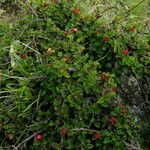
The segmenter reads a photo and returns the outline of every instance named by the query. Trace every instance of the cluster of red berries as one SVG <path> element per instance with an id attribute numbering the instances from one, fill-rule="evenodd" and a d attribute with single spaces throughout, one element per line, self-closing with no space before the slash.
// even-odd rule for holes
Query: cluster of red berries
<path id="1" fill-rule="evenodd" d="M 127 109 L 126 108 L 123 104 L 119 104 L 118 107 L 120 107 L 122 109 L 122 113 L 126 114 L 127 113 Z"/>
<path id="2" fill-rule="evenodd" d="M 107 42 L 110 41 L 110 37 L 106 36 L 104 38 L 103 36 L 103 41 Z"/>
<path id="3" fill-rule="evenodd" d="M 78 13 L 79 15 L 79 10 L 80 12 L 79 8 L 74 8 L 73 11 L 73 13 L 77 15 Z"/>
<path id="4" fill-rule="evenodd" d="M 98 133 L 95 133 L 94 138 L 96 140 L 98 140 L 102 138 L 102 134 L 100 132 L 96 132 Z"/>
<path id="5" fill-rule="evenodd" d="M 107 81 L 107 76 L 106 72 L 103 72 L 101 75 L 101 80 L 105 81 L 106 79 Z"/>
<path id="6" fill-rule="evenodd" d="M 63 137 L 65 137 L 67 134 L 68 130 L 66 128 L 62 128 L 60 131 L 60 135 Z"/>
<path id="7" fill-rule="evenodd" d="M 122 49 L 122 54 L 124 55 L 128 55 L 129 54 L 129 50 L 128 49 L 124 49 L 123 51 Z"/>
<path id="8" fill-rule="evenodd" d="M 117 120 L 115 116 L 111 116 L 109 120 L 109 121 L 111 125 L 115 125 L 117 122 Z"/>
<path id="9" fill-rule="evenodd" d="M 112 92 L 116 93 L 117 91 L 117 87 L 113 87 L 112 90 Z"/>
<path id="10" fill-rule="evenodd" d="M 27 58 L 29 56 L 25 53 L 23 53 L 19 56 L 22 58 Z"/>
<path id="11" fill-rule="evenodd" d="M 131 32 L 135 32 L 135 28 L 133 27 L 131 27 L 129 31 Z"/>
<path id="12" fill-rule="evenodd" d="M 66 128 L 62 128 L 60 131 L 60 135 L 63 137 L 65 137 L 67 134 L 68 130 Z M 102 134 L 100 132 L 96 132 L 94 135 L 94 139 L 97 140 L 101 139 L 102 138 Z M 42 141 L 43 140 L 43 136 L 41 134 L 37 134 L 35 138 L 37 141 Z"/>

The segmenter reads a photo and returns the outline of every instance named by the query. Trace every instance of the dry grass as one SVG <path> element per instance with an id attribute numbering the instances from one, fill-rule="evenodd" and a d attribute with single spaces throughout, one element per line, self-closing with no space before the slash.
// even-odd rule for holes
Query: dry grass
<path id="1" fill-rule="evenodd" d="M 82 6 L 86 11 L 89 16 L 89 14 L 93 15 L 96 13 L 101 14 L 101 20 L 103 20 L 106 24 L 110 24 L 109 23 L 116 18 L 122 18 L 122 20 L 126 20 L 128 16 L 131 19 L 135 19 L 133 20 L 137 21 L 145 19 L 148 19 L 148 0 L 112 0 L 81 0 L 81 4 Z"/>

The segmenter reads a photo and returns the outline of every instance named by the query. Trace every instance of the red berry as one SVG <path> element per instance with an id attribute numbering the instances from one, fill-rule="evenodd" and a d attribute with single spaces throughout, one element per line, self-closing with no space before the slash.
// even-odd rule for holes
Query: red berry
<path id="1" fill-rule="evenodd" d="M 113 87 L 112 90 L 112 92 L 116 93 L 117 92 L 117 88 L 115 87 Z"/>
<path id="2" fill-rule="evenodd" d="M 77 34 L 78 30 L 77 28 L 73 28 L 72 30 L 75 34 L 76 32 Z"/>
<path id="3" fill-rule="evenodd" d="M 122 113 L 126 114 L 127 112 L 128 111 L 124 108 L 122 111 Z"/>
<path id="4" fill-rule="evenodd" d="M 128 55 L 129 53 L 128 49 L 124 49 L 122 52 L 123 55 Z"/>
<path id="5" fill-rule="evenodd" d="M 133 27 L 131 27 L 129 31 L 131 32 L 135 32 L 135 28 Z"/>
<path id="6" fill-rule="evenodd" d="M 112 116 L 109 120 L 111 124 L 111 125 L 115 125 L 117 121 L 116 117 Z"/>
<path id="7" fill-rule="evenodd" d="M 94 137 L 97 141 L 98 140 L 102 138 L 102 134 L 98 132 L 94 135 Z"/>
<path id="8" fill-rule="evenodd" d="M 38 134 L 37 136 L 36 134 L 36 140 L 41 141 L 43 139 L 42 135 Z"/>
<path id="9" fill-rule="evenodd" d="M 103 41 L 107 42 L 110 41 L 110 37 L 105 36 L 107 37 L 103 37 Z"/>
<path id="10" fill-rule="evenodd" d="M 63 137 L 67 135 L 67 129 L 66 128 L 62 128 L 60 131 L 61 136 Z"/>
<path id="11" fill-rule="evenodd" d="M 127 113 L 127 111 L 125 105 L 121 104 L 119 104 L 118 107 L 120 107 L 122 109 L 122 113 L 125 113 L 123 114 Z"/>
<path id="12" fill-rule="evenodd" d="M 74 14 L 78 14 L 79 12 L 79 8 L 74 8 L 73 11 Z"/>
<path id="13" fill-rule="evenodd" d="M 22 58 L 27 58 L 27 54 L 25 53 L 24 53 L 19 56 Z"/>
<path id="14" fill-rule="evenodd" d="M 119 104 L 118 106 L 123 109 L 126 107 L 122 104 Z"/>
<path id="15" fill-rule="evenodd" d="M 107 76 L 105 72 L 103 72 L 101 76 L 101 80 L 105 81 L 106 79 L 107 81 Z"/>

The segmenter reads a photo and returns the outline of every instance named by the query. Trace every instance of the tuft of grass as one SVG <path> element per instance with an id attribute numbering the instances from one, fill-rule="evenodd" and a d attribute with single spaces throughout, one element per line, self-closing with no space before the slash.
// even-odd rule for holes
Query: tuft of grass
<path id="1" fill-rule="evenodd" d="M 143 20 L 144 19 L 148 19 L 148 15 L 147 17 L 148 11 L 148 0 L 133 0 L 135 1 L 127 0 L 107 0 L 91 0 L 93 1 L 87 0 L 81 0 L 81 4 L 84 9 L 88 15 L 90 14 L 92 15 L 99 14 L 97 15 L 101 16 L 101 20 L 105 20 L 105 23 L 109 24 L 111 22 L 116 18 L 122 18 L 124 21 L 129 18 L 133 18 L 137 21 Z"/>

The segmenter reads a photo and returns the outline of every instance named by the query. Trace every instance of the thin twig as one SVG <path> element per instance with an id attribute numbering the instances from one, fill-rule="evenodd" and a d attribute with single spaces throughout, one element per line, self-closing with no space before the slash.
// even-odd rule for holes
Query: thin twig
<path id="1" fill-rule="evenodd" d="M 43 123 L 46 124 L 50 119 L 49 117 L 47 120 L 43 121 L 33 124 L 26 126 L 27 128 L 31 128 L 38 125 Z"/>
<path id="2" fill-rule="evenodd" d="M 9 91 L 0 91 L 0 94 L 11 93 L 12 92 L 16 92 L 18 90 L 11 90 Z"/>
<path id="3" fill-rule="evenodd" d="M 12 96 L 1 96 L 0 99 L 4 98 L 8 98 Z"/>
<path id="4" fill-rule="evenodd" d="M 90 128 L 92 123 L 93 123 L 94 117 L 92 114 L 92 118 L 89 124 L 88 128 Z"/>
<path id="5" fill-rule="evenodd" d="M 126 12 L 125 13 L 123 16 L 122 18 L 121 16 L 121 19 L 125 17 L 133 10 L 144 2 L 146 0 L 143 0 L 138 3 L 138 4 L 134 6 Z"/>
<path id="6" fill-rule="evenodd" d="M 37 79 L 42 80 L 43 80 L 47 78 L 46 76 L 35 76 L 28 78 L 24 77 L 12 76 L 6 74 L 2 74 L 2 76 L 7 77 L 13 79 L 25 80 L 29 81 L 34 80 L 39 80 Z"/>
<path id="7" fill-rule="evenodd" d="M 96 132 L 100 132 L 97 130 L 84 128 L 74 128 L 76 129 L 72 129 L 72 131 L 85 131 Z"/>
<path id="8" fill-rule="evenodd" d="M 39 102 L 41 94 L 41 89 L 38 95 L 37 102 L 37 111 L 39 108 Z"/>
<path id="9" fill-rule="evenodd" d="M 37 21 L 46 21 L 50 19 L 37 19 L 39 20 L 35 19 L 37 20 L 33 20 L 29 23 L 28 23 L 18 38 L 20 38 L 28 28 L 31 24 Z"/>
<path id="10" fill-rule="evenodd" d="M 21 44 L 32 50 L 39 55 L 42 55 L 40 53 L 31 47 L 26 44 L 22 42 L 20 42 Z"/>
<path id="11" fill-rule="evenodd" d="M 4 66 L 10 64 L 11 61 L 7 62 L 3 64 L 0 64 L 0 66 Z"/>
<path id="12" fill-rule="evenodd" d="M 62 136 L 61 140 L 60 144 L 61 142 L 61 150 L 63 147 L 63 140 L 64 142 L 63 138 Z"/>
<path id="13" fill-rule="evenodd" d="M 33 36 L 33 41 L 35 46 L 35 50 L 39 53 L 36 41 L 35 40 L 35 36 Z M 37 59 L 38 62 L 42 63 L 42 61 L 41 57 L 38 56 L 40 55 L 36 55 Z"/>
<path id="14" fill-rule="evenodd" d="M 106 58 L 107 56 L 111 51 L 111 49 L 110 49 L 107 54 L 98 60 L 97 59 L 98 62 Z"/>
<path id="15" fill-rule="evenodd" d="M 41 29 L 41 27 L 39 23 L 38 22 L 38 18 L 39 20 L 38 15 L 39 14 L 37 14 L 35 9 L 29 4 L 28 6 L 29 6 L 34 15 L 35 15 L 37 24 L 39 29 Z"/>
<path id="16" fill-rule="evenodd" d="M 27 129 L 27 127 L 21 134 L 17 140 L 15 144 L 16 145 L 19 141 L 22 136 Z"/>
<path id="17" fill-rule="evenodd" d="M 16 150 L 25 143 L 27 142 L 38 134 L 42 132 L 43 131 L 39 131 L 35 133 L 30 136 L 22 142 L 16 146 L 14 146 Z"/>
<path id="18" fill-rule="evenodd" d="M 25 112 L 37 101 L 39 100 L 37 99 L 31 103 L 22 113 L 17 116 L 19 117 Z"/>

